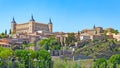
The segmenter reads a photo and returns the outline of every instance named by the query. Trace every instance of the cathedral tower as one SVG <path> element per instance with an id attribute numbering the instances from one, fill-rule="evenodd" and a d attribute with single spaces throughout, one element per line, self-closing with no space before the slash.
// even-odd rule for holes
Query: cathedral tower
<path id="1" fill-rule="evenodd" d="M 51 19 L 49 19 L 48 28 L 49 28 L 49 32 L 52 33 L 52 29 L 53 25 Z"/>
<path id="2" fill-rule="evenodd" d="M 13 19 L 11 23 L 11 32 L 14 33 L 16 32 L 16 22 L 13 16 Z"/>
<path id="3" fill-rule="evenodd" d="M 29 24 L 29 31 L 27 32 L 32 33 L 34 32 L 34 30 L 35 21 L 32 14 Z"/>

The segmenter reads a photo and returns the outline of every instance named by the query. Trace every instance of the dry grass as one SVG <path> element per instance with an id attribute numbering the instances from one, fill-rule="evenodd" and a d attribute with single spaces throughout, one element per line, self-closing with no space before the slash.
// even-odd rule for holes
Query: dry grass
<path id="1" fill-rule="evenodd" d="M 93 60 L 91 59 L 79 60 L 77 61 L 67 60 L 68 61 L 64 60 L 56 59 L 54 62 L 54 68 L 92 68 L 93 62 Z"/>
<path id="2" fill-rule="evenodd" d="M 83 60 L 80 60 L 81 68 L 92 68 L 93 63 L 93 59 L 87 59 Z"/>

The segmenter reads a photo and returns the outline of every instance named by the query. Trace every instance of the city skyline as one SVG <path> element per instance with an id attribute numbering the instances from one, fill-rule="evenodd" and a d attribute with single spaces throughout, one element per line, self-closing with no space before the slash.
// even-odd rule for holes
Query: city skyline
<path id="1" fill-rule="evenodd" d="M 4 32 L 6 28 L 8 30 L 9 30 L 11 25 L 10 26 L 13 17 L 14 17 L 17 23 L 24 23 L 29 21 L 31 17 L 31 14 L 33 14 L 35 20 L 38 22 L 46 23 L 46 25 L 49 21 L 49 18 L 51 18 L 53 23 L 53 32 L 61 31 L 64 32 L 76 32 L 79 30 L 85 29 L 88 28 L 92 28 L 94 25 L 104 27 L 102 28 L 107 28 L 111 27 L 119 30 L 120 31 L 119 25 L 120 25 L 119 21 L 120 15 L 120 4 L 119 6 L 120 1 L 119 0 L 113 1 L 115 0 L 90 0 L 92 1 L 86 0 L 51 0 L 16 0 L 0 0 L 0 10 L 1 8 L 0 17 L 0 32 Z"/>

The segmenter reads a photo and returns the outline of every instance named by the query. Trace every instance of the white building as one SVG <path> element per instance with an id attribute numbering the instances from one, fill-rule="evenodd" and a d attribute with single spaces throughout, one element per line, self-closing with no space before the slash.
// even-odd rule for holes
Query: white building
<path id="1" fill-rule="evenodd" d="M 88 34 L 83 34 L 81 35 L 80 36 L 80 40 L 89 40 L 90 39 L 90 35 Z"/>
<path id="2" fill-rule="evenodd" d="M 113 38 L 117 39 L 117 41 L 120 41 L 120 33 L 116 35 L 114 34 L 113 33 Z"/>

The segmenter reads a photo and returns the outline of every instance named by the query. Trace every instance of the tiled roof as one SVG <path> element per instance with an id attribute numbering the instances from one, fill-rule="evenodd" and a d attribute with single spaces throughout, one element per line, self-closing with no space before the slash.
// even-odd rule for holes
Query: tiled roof
<path id="1" fill-rule="evenodd" d="M 0 42 L 0 45 L 9 45 L 9 44 L 4 42 Z"/>

